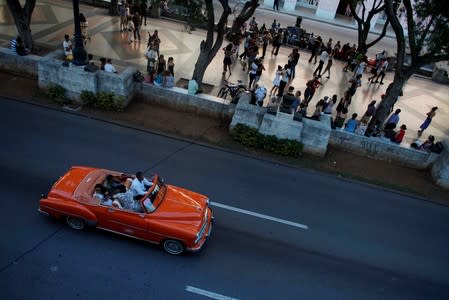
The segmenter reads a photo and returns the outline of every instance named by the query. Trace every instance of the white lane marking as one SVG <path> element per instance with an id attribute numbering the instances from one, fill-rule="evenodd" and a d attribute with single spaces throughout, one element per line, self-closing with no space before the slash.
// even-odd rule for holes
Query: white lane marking
<path id="1" fill-rule="evenodd" d="M 297 223 L 290 221 L 270 216 L 250 211 L 234 207 L 219 203 L 215 202 L 211 202 L 210 205 L 233 211 L 252 216 L 261 218 L 280 223 L 288 225 L 306 230 L 308 229 L 308 226 L 303 224 Z"/>
<path id="2" fill-rule="evenodd" d="M 216 293 L 205 290 L 190 286 L 186 286 L 185 290 L 189 292 L 190 292 L 204 296 L 214 299 L 221 300 L 239 300 L 236 298 L 234 298 L 226 296 Z"/>

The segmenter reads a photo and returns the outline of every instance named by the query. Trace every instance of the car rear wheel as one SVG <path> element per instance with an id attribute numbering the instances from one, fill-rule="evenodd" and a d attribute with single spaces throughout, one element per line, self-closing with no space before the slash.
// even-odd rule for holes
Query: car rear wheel
<path id="1" fill-rule="evenodd" d="M 81 230 L 85 227 L 85 223 L 83 219 L 75 217 L 69 216 L 66 217 L 66 222 L 70 228 L 77 230 Z"/>
<path id="2" fill-rule="evenodd" d="M 168 239 L 163 242 L 163 247 L 166 252 L 172 255 L 177 255 L 181 254 L 184 250 L 184 245 L 180 242 L 176 240 Z"/>

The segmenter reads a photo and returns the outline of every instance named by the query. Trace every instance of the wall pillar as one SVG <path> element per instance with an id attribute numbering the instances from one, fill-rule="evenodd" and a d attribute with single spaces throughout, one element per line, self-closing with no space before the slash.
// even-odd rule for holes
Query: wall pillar
<path id="1" fill-rule="evenodd" d="M 297 0 L 285 0 L 284 3 L 283 7 L 282 8 L 286 11 L 295 11 L 296 6 L 297 2 Z"/>
<path id="2" fill-rule="evenodd" d="M 324 19 L 333 20 L 335 17 L 336 11 L 338 7 L 339 1 L 331 0 L 320 0 L 315 14 L 317 16 L 316 17 Z"/>

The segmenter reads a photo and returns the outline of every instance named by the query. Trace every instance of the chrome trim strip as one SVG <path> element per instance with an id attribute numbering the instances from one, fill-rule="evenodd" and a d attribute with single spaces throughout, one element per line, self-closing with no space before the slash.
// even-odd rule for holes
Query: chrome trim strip
<path id="1" fill-rule="evenodd" d="M 130 225 L 117 221 L 116 221 L 111 218 L 109 218 L 111 223 L 113 223 L 125 226 L 131 228 L 142 231 L 147 231 L 146 228 L 143 228 Z"/>
<path id="2" fill-rule="evenodd" d="M 106 231 L 114 233 L 128 237 L 148 242 L 155 244 L 159 244 L 160 243 L 156 242 L 150 240 L 144 239 L 130 235 L 120 232 L 119 232 L 105 228 L 101 227 L 95 227 L 97 228 Z"/>
<path id="3" fill-rule="evenodd" d="M 38 212 L 46 216 L 49 216 L 49 213 L 41 210 L 42 209 L 38 208 Z"/>

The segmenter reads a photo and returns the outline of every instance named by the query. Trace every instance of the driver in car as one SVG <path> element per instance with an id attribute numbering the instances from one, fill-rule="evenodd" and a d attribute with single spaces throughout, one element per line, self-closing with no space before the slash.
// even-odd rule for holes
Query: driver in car
<path id="1" fill-rule="evenodd" d="M 142 175 L 144 174 L 140 171 L 136 173 L 136 178 L 134 178 L 131 185 L 131 189 L 133 196 L 135 200 L 140 200 L 146 193 L 148 189 L 152 186 L 152 182 L 147 179 Z"/>

